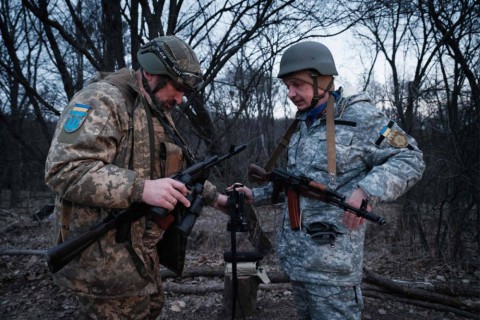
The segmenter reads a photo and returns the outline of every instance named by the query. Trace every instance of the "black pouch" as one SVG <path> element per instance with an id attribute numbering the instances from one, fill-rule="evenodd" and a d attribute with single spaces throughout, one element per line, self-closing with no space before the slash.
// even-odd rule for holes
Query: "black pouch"
<path id="1" fill-rule="evenodd" d="M 334 248 L 334 243 L 338 235 L 342 234 L 335 225 L 329 223 L 323 222 L 315 222 L 306 227 L 306 231 L 314 241 L 320 245 L 325 245 L 329 244 Z"/>

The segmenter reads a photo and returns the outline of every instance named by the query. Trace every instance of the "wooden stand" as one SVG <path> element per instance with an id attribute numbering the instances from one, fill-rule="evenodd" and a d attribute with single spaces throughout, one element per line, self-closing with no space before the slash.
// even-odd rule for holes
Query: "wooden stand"
<path id="1" fill-rule="evenodd" d="M 256 312 L 256 305 L 257 293 L 260 282 L 259 278 L 256 276 L 238 276 L 238 291 L 235 310 L 235 318 L 243 318 L 254 315 Z M 232 312 L 233 302 L 232 300 L 233 296 L 232 275 L 226 275 L 224 282 L 225 287 L 224 296 L 224 306 L 228 318 L 232 319 Z"/>

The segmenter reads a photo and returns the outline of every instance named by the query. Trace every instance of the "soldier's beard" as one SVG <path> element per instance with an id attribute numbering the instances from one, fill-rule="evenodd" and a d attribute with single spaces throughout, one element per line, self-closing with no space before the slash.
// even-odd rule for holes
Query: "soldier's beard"
<path id="1" fill-rule="evenodd" d="M 168 100 L 168 101 L 157 99 L 155 96 L 154 103 L 156 109 L 157 107 L 157 110 L 164 111 L 170 111 L 175 108 L 176 104 L 177 103 L 173 100 Z"/>
<path id="2" fill-rule="evenodd" d="M 155 111 L 163 112 L 172 110 L 176 105 L 176 103 L 173 99 L 171 100 L 165 101 L 167 100 L 161 100 L 156 97 L 155 92 L 162 87 L 156 88 L 152 90 L 147 81 L 145 77 L 144 78 L 142 74 L 142 81 L 143 87 L 146 92 L 150 98 L 151 101 L 150 106 L 151 108 L 157 110 Z"/>

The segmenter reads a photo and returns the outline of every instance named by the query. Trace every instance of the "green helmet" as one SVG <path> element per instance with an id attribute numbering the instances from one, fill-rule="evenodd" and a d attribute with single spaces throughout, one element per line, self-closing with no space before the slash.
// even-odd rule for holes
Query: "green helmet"
<path id="1" fill-rule="evenodd" d="M 286 50 L 282 56 L 280 64 L 280 70 L 277 77 L 280 78 L 291 73 L 303 70 L 314 69 L 321 75 L 338 75 L 333 57 L 329 49 L 324 45 L 320 43 L 311 41 L 307 41 L 293 45 Z"/>
<path id="2" fill-rule="evenodd" d="M 199 88 L 203 82 L 200 64 L 198 59 L 193 50 L 187 43 L 175 36 L 162 36 L 154 39 L 142 46 L 137 53 L 137 58 L 140 65 L 147 73 L 158 75 L 165 75 L 184 85 L 191 90 L 195 90 Z"/>

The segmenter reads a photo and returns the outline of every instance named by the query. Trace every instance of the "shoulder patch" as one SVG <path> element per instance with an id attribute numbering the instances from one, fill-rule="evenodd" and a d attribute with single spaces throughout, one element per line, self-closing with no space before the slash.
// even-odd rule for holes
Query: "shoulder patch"
<path id="1" fill-rule="evenodd" d="M 88 110 L 90 109 L 90 106 L 82 104 L 76 103 L 70 110 L 68 116 L 68 117 L 64 125 L 64 131 L 68 133 L 72 133 L 79 129 L 84 122 L 88 114 Z"/>
<path id="2" fill-rule="evenodd" d="M 391 130 L 391 129 L 395 123 L 394 121 L 390 120 L 388 124 L 381 129 L 379 133 L 380 135 L 377 139 L 375 143 L 377 146 L 381 146 L 380 145 L 386 137 L 390 134 Z"/>
<path id="3" fill-rule="evenodd" d="M 405 134 L 397 130 L 392 130 L 386 139 L 386 142 L 392 146 L 398 148 L 403 148 L 408 146 L 408 142 L 407 138 Z"/>

